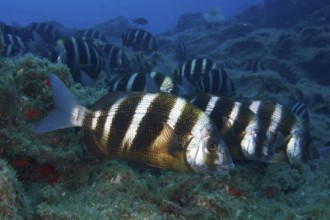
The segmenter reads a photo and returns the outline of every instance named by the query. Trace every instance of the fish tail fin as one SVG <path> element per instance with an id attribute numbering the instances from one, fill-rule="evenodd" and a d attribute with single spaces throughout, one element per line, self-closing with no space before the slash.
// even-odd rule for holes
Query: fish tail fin
<path id="1" fill-rule="evenodd" d="M 34 133 L 42 133 L 60 129 L 72 127 L 81 127 L 83 122 L 84 117 L 88 111 L 87 109 L 80 105 L 76 98 L 59 78 L 55 75 L 51 74 L 50 80 L 53 97 L 55 105 L 55 109 L 49 113 L 47 117 L 40 122 L 34 129 Z"/>

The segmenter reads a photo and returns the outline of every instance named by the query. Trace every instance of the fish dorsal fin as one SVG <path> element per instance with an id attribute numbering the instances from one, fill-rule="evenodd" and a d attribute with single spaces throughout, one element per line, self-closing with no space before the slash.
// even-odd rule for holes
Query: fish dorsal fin
<path id="1" fill-rule="evenodd" d="M 157 137 L 153 142 L 151 147 L 152 149 L 152 151 L 159 152 L 168 153 L 172 155 L 173 155 L 178 151 L 183 150 L 182 146 L 180 144 L 177 136 L 174 131 L 172 127 L 170 127 L 167 123 L 163 123 L 163 128 L 160 133 Z"/>
<path id="2" fill-rule="evenodd" d="M 94 111 L 103 109 L 109 107 L 114 104 L 114 103 L 120 99 L 125 97 L 129 94 L 132 94 L 127 92 L 123 92 L 117 91 L 119 92 L 113 92 L 106 95 L 97 100 L 92 106 L 91 109 L 94 110 Z"/>

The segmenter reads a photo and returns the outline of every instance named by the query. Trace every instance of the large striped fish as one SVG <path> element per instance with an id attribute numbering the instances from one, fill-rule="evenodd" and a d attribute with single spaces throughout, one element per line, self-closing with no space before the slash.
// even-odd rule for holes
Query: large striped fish
<path id="1" fill-rule="evenodd" d="M 249 160 L 268 161 L 273 155 L 273 149 L 267 137 L 261 122 L 255 114 L 248 108 L 233 99 L 226 97 L 221 97 L 204 93 L 194 94 L 186 97 L 186 98 L 191 103 L 205 112 L 213 120 L 225 142 L 229 148 L 231 155 L 234 160 Z"/>
<path id="2" fill-rule="evenodd" d="M 244 104 L 252 110 L 261 120 L 266 132 L 268 138 L 275 148 L 275 154 L 273 162 L 287 162 L 294 164 L 308 161 L 309 160 L 320 158 L 320 155 L 317 149 L 313 144 L 309 133 L 305 123 L 302 119 L 293 114 L 289 109 L 280 104 L 265 100 L 257 100 L 255 101 L 249 101 Z"/>
<path id="3" fill-rule="evenodd" d="M 52 112 L 35 128 L 35 132 L 44 132 L 71 127 L 83 127 L 85 132 L 85 138 L 88 148 L 103 157 L 108 158 L 118 157 L 131 161 L 138 162 L 163 169 L 178 171 L 191 171 L 200 173 L 225 174 L 234 166 L 229 152 L 226 146 L 212 121 L 206 114 L 183 99 L 169 94 L 161 93 L 156 94 L 142 93 L 133 93 L 122 95 L 109 94 L 95 103 L 93 109 L 88 109 L 80 105 L 76 99 L 59 79 L 55 75 L 51 75 L 51 83 L 56 109 Z"/>

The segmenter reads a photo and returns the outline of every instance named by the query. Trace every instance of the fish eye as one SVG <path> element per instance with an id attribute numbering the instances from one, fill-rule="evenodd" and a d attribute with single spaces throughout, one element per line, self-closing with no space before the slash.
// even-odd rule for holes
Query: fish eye
<path id="1" fill-rule="evenodd" d="M 212 141 L 207 144 L 207 149 L 212 152 L 213 151 L 215 151 L 216 150 L 218 145 L 216 144 L 218 143 Z"/>

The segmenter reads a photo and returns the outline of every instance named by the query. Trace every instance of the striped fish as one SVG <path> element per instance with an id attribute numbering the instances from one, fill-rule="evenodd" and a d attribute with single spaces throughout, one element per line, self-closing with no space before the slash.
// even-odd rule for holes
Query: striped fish
<path id="1" fill-rule="evenodd" d="M 204 93 L 187 96 L 186 98 L 188 101 L 202 110 L 213 120 L 225 142 L 229 148 L 231 155 L 234 160 L 249 160 L 268 161 L 273 155 L 273 150 L 260 121 L 253 112 L 242 104 L 230 98 L 217 96 Z"/>
<path id="2" fill-rule="evenodd" d="M 3 37 L 4 44 L 4 48 L 2 52 L 2 55 L 6 57 L 17 56 L 23 55 L 27 50 L 26 45 L 20 37 L 15 35 L 9 34 L 4 34 Z"/>
<path id="3" fill-rule="evenodd" d="M 108 64 L 109 62 L 109 68 L 114 69 L 112 68 L 129 67 L 129 61 L 126 55 L 123 50 L 116 46 L 112 44 L 106 44 L 101 47 L 105 58 L 107 62 Z"/>
<path id="4" fill-rule="evenodd" d="M 142 29 L 131 29 L 122 35 L 122 41 L 124 46 L 130 47 L 134 50 L 154 51 L 158 50 L 157 49 L 156 41 L 153 35 L 150 33 Z"/>
<path id="5" fill-rule="evenodd" d="M 174 94 L 179 94 L 179 88 L 176 83 L 171 77 L 155 71 L 153 71 L 145 74 L 143 73 L 131 73 L 114 77 L 109 83 L 109 92 L 121 91 L 132 92 L 130 91 L 141 92 L 162 92 Z"/>
<path id="6" fill-rule="evenodd" d="M 212 60 L 207 58 L 197 58 L 188 60 L 182 65 L 173 71 L 173 74 L 176 80 L 180 83 L 182 83 L 183 79 L 182 78 L 184 77 L 194 86 L 200 81 L 202 77 L 213 69 L 217 68 L 217 64 Z"/>
<path id="7" fill-rule="evenodd" d="M 40 37 L 47 43 L 52 43 L 59 38 L 60 34 L 60 32 L 56 26 L 53 23 L 49 22 L 45 22 L 35 23 L 36 22 L 29 24 L 25 29 L 28 36 L 33 40 L 37 40 L 36 38 L 36 34 Z"/>
<path id="8" fill-rule="evenodd" d="M 176 59 L 180 62 L 182 62 L 186 60 L 187 58 L 187 54 L 186 47 L 184 41 L 183 42 L 180 38 L 177 42 L 177 47 L 175 55 L 176 55 Z"/>
<path id="9" fill-rule="evenodd" d="M 81 82 L 81 78 L 80 71 L 81 70 L 88 74 L 89 78 L 96 79 L 104 67 L 104 59 L 103 54 L 99 47 L 92 41 L 84 40 L 80 38 L 72 37 L 65 37 L 57 40 L 55 47 L 58 55 L 57 61 L 60 63 L 65 64 L 70 68 L 71 73 L 76 81 Z"/>
<path id="10" fill-rule="evenodd" d="M 309 160 L 316 159 L 320 157 L 318 150 L 316 149 L 311 140 L 309 133 L 303 120 L 294 115 L 290 110 L 282 105 L 269 101 L 263 100 L 261 101 L 249 101 L 243 105 L 250 108 L 261 120 L 266 132 L 268 138 L 271 142 L 273 144 L 275 153 L 273 161 L 276 162 L 287 162 L 294 164 L 305 162 Z"/>
<path id="11" fill-rule="evenodd" d="M 80 30 L 75 33 L 74 36 L 79 38 L 87 40 L 90 39 L 96 40 L 102 42 L 107 42 L 107 40 L 105 36 L 100 32 L 95 30 L 90 29 L 88 30 Z"/>
<path id="12" fill-rule="evenodd" d="M 59 79 L 55 75 L 51 75 L 52 90 L 56 109 L 47 116 L 34 130 L 39 133 L 70 127 L 83 127 L 85 132 L 85 138 L 88 149 L 103 158 L 122 158 L 130 161 L 137 162 L 156 167 L 176 171 L 190 171 L 201 173 L 227 174 L 229 169 L 234 166 L 227 148 L 210 118 L 200 110 L 181 98 L 165 93 L 152 94 L 146 93 L 133 93 L 126 95 L 109 94 L 95 103 L 92 109 L 88 109 L 80 105 L 76 99 Z"/>
<path id="13" fill-rule="evenodd" d="M 216 68 L 218 69 L 213 69 L 207 73 L 203 75 L 203 76 L 199 82 L 197 82 L 196 86 L 195 91 L 201 93 L 208 93 L 216 95 L 227 96 L 231 96 L 233 95 L 235 91 L 235 87 L 233 82 L 227 72 L 223 69 Z"/>

